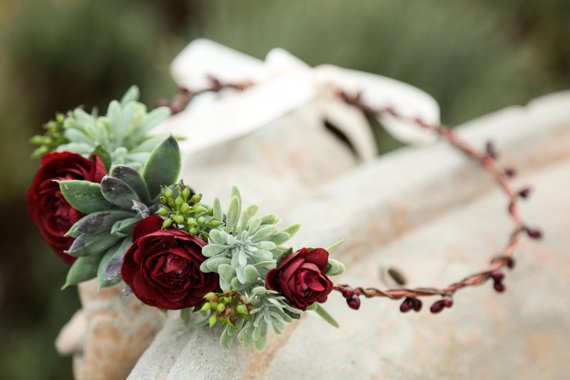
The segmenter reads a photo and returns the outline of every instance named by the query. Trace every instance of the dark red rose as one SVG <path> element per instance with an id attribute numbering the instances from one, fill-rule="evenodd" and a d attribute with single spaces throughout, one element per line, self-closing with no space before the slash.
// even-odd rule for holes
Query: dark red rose
<path id="1" fill-rule="evenodd" d="M 28 209 L 30 216 L 44 239 L 63 260 L 70 265 L 76 258 L 63 252 L 69 248 L 74 239 L 65 235 L 71 226 L 83 216 L 80 212 L 71 207 L 64 198 L 58 184 L 53 180 L 85 180 L 99 183 L 107 173 L 106 169 L 102 161 L 96 155 L 92 160 L 85 158 L 78 154 L 67 152 L 59 152 L 46 154 L 41 161 L 41 166 L 33 180 L 32 185 L 28 191 Z"/>
<path id="2" fill-rule="evenodd" d="M 329 253 L 324 249 L 320 248 L 312 249 L 303 248 L 290 254 L 274 269 L 268 272 L 266 279 L 266 288 L 279 292 L 294 306 L 305 311 L 307 307 L 316 302 L 325 302 L 329 293 L 333 290 L 333 284 L 326 275 Z"/>
<path id="3" fill-rule="evenodd" d="M 133 242 L 125 254 L 121 270 L 123 279 L 137 297 L 146 304 L 164 309 L 179 309 L 201 305 L 204 301 L 203 296 L 209 292 L 217 291 L 219 279 L 216 273 L 203 273 L 200 269 L 200 264 L 206 259 L 202 254 L 202 248 L 206 243 L 199 238 L 191 236 L 188 232 L 180 229 L 161 230 L 162 220 L 159 216 L 152 216 L 144 219 L 135 227 L 132 234 Z"/>

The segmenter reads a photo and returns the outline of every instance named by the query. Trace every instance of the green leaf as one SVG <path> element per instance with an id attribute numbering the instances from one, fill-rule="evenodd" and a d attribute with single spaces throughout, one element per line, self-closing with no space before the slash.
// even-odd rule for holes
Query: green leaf
<path id="1" fill-rule="evenodd" d="M 70 268 L 67 275 L 65 284 L 63 285 L 62 290 L 72 285 L 76 285 L 80 283 L 91 279 L 96 277 L 99 264 L 102 258 L 103 257 L 100 255 L 93 256 L 81 257 L 76 260 Z"/>
<path id="2" fill-rule="evenodd" d="M 289 234 L 290 234 L 291 237 L 295 235 L 297 233 L 301 226 L 300 224 L 293 224 L 283 229 L 281 232 L 285 232 Z"/>
<path id="3" fill-rule="evenodd" d="M 136 192 L 126 183 L 118 178 L 106 176 L 101 180 L 101 193 L 105 199 L 114 205 L 125 210 L 132 210 L 133 205 L 133 201 L 140 202 L 140 199 Z"/>
<path id="4" fill-rule="evenodd" d="M 334 327 L 339 328 L 339 325 L 337 321 L 328 312 L 324 307 L 317 303 L 316 305 L 315 311 L 321 318 Z"/>
<path id="5" fill-rule="evenodd" d="M 340 239 L 342 240 L 337 241 L 331 245 L 326 249 L 329 253 L 333 252 L 335 250 L 344 243 L 344 239 Z"/>
<path id="6" fill-rule="evenodd" d="M 140 93 L 139 89 L 137 86 L 133 85 L 127 91 L 124 95 L 121 100 L 121 105 L 124 106 L 128 103 L 133 101 L 137 101 L 139 99 Z"/>
<path id="7" fill-rule="evenodd" d="M 127 238 L 107 250 L 103 256 L 98 268 L 97 275 L 99 283 L 101 288 L 113 286 L 121 281 L 121 277 L 120 272 L 124 256 L 131 244 L 131 238 Z"/>
<path id="8" fill-rule="evenodd" d="M 329 259 L 327 267 L 327 276 L 334 276 L 342 274 L 345 270 L 345 265 L 340 262 L 336 260 L 332 259 Z"/>
<path id="9" fill-rule="evenodd" d="M 142 202 L 146 204 L 150 203 L 150 196 L 145 182 L 139 172 L 131 167 L 123 165 L 117 165 L 111 171 L 110 175 L 124 182 L 134 190 L 139 197 Z"/>
<path id="10" fill-rule="evenodd" d="M 111 210 L 107 211 L 103 211 L 92 213 L 84 217 L 74 224 L 67 233 L 68 236 L 76 237 L 80 234 L 97 234 L 106 231 L 110 231 L 114 224 L 118 221 L 132 216 L 132 213 L 126 211 L 116 210 Z"/>
<path id="11" fill-rule="evenodd" d="M 70 247 L 66 252 L 67 253 L 73 256 L 79 257 L 97 255 L 103 252 L 115 244 L 120 238 L 104 232 L 99 234 L 93 235 L 81 234 L 75 239 Z"/>
<path id="12" fill-rule="evenodd" d="M 241 207 L 241 201 L 239 197 L 234 195 L 231 200 L 228 210 L 226 221 L 226 231 L 230 233 L 234 232 L 237 226 L 238 220 L 240 215 Z"/>
<path id="13" fill-rule="evenodd" d="M 218 198 L 217 197 L 214 201 L 213 206 L 213 218 L 214 218 L 220 221 L 223 221 L 223 212 L 221 206 L 221 204 Z"/>
<path id="14" fill-rule="evenodd" d="M 58 182 L 63 196 L 70 205 L 77 210 L 85 214 L 112 209 L 113 207 L 103 196 L 101 192 L 101 186 L 97 183 L 80 180 L 67 180 Z"/>
<path id="15" fill-rule="evenodd" d="M 102 145 L 98 144 L 95 148 L 93 152 L 93 154 L 97 155 L 102 161 L 104 164 L 108 172 L 110 170 L 112 163 L 112 159 L 110 154 Z"/>
<path id="16" fill-rule="evenodd" d="M 247 283 L 252 284 L 253 284 L 260 278 L 260 274 L 256 268 L 252 265 L 246 265 L 244 269 L 244 273 L 245 277 Z"/>
<path id="17" fill-rule="evenodd" d="M 190 319 L 190 312 L 191 312 L 190 308 L 185 308 L 180 310 L 180 317 L 182 321 L 185 326 L 188 326 Z"/>
<path id="18" fill-rule="evenodd" d="M 181 166 L 181 159 L 179 147 L 175 139 L 171 135 L 152 151 L 143 169 L 142 175 L 147 185 L 151 198 L 153 198 L 160 193 L 161 185 L 168 186 L 174 184 L 178 178 Z"/>
<path id="19" fill-rule="evenodd" d="M 132 231 L 135 225 L 139 223 L 143 218 L 138 214 L 131 218 L 125 219 L 118 221 L 112 226 L 111 230 L 111 234 L 119 237 L 128 236 Z"/>

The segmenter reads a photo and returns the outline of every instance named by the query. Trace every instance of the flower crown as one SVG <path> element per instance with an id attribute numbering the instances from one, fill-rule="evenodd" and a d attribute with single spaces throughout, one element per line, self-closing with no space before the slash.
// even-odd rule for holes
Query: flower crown
<path id="1" fill-rule="evenodd" d="M 504 292 L 504 268 L 514 268 L 513 254 L 520 237 L 525 233 L 532 239 L 541 238 L 541 231 L 524 224 L 518 212 L 518 199 L 529 197 L 530 187 L 515 192 L 507 180 L 515 174 L 513 168 L 501 168 L 496 161 L 497 153 L 491 142 L 480 152 L 461 140 L 450 128 L 403 116 L 391 108 L 375 109 L 366 104 L 359 95 L 338 91 L 337 98 L 371 116 L 386 115 L 409 122 L 438 136 L 479 164 L 492 175 L 508 200 L 508 211 L 514 226 L 502 252 L 492 259 L 489 267 L 441 289 L 431 288 L 398 288 L 385 290 L 334 283 L 329 278 L 343 273 L 344 265 L 329 256 L 340 242 L 327 248 L 315 247 L 292 248 L 286 244 L 301 226 L 296 224 L 281 228 L 277 215 L 259 215 L 257 205 L 244 206 L 238 188 L 232 188 L 229 203 L 225 209 L 217 198 L 211 205 L 202 201 L 202 195 L 180 180 L 181 156 L 177 141 L 173 136 L 150 135 L 150 131 L 170 115 L 179 111 L 198 93 L 231 87 L 240 90 L 247 88 L 247 84 L 226 84 L 212 79 L 212 86 L 200 91 L 182 91 L 174 100 L 149 112 L 138 100 L 138 88 L 132 87 L 121 101 L 111 101 L 105 116 L 90 114 L 79 108 L 46 124 L 46 134 L 31 139 L 38 147 L 33 155 L 41 158 L 41 165 L 28 192 L 29 213 L 43 238 L 66 263 L 71 264 L 63 289 L 97 277 L 100 287 L 113 286 L 123 281 L 126 289 L 147 305 L 167 310 L 180 310 L 180 316 L 186 324 L 192 319 L 211 328 L 220 328 L 220 344 L 229 345 L 236 339 L 245 347 L 265 348 L 269 328 L 280 334 L 287 324 L 298 318 L 306 311 L 313 311 L 334 327 L 339 325 L 323 306 L 332 291 L 340 293 L 350 308 L 358 311 L 362 298 L 383 297 L 400 301 L 400 312 L 421 311 L 421 298 L 436 297 L 430 308 L 433 314 L 453 306 L 453 296 L 461 289 L 482 284 L 492 279 L 495 291 Z"/>

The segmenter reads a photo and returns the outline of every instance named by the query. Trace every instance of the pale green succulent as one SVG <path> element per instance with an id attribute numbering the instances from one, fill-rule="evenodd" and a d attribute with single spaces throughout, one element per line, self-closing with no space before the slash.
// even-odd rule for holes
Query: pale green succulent
<path id="1" fill-rule="evenodd" d="M 224 290 L 234 290 L 241 291 L 249 289 L 263 281 L 268 271 L 276 267 L 277 259 L 289 249 L 281 245 L 289 240 L 299 229 L 299 224 L 292 225 L 281 230 L 276 226 L 280 220 L 276 215 L 267 215 L 263 217 L 256 216 L 258 208 L 254 204 L 241 213 L 241 197 L 237 188 L 232 188 L 232 195 L 224 226 L 209 232 L 209 244 L 203 248 L 203 255 L 209 258 L 202 263 L 200 269 L 204 272 L 217 272 L 220 277 L 220 287 Z M 214 219 L 223 220 L 219 199 L 214 201 Z"/>
<path id="2" fill-rule="evenodd" d="M 106 115 L 102 116 L 87 113 L 81 108 L 77 108 L 66 116 L 63 122 L 63 136 L 69 141 L 58 147 L 56 151 L 67 151 L 89 156 L 94 152 L 98 154 L 108 166 L 112 164 L 132 164 L 142 166 L 148 158 L 150 153 L 158 144 L 164 140 L 165 136 L 149 136 L 147 133 L 170 115 L 170 110 L 166 107 L 159 107 L 148 113 L 145 105 L 137 101 L 139 97 L 139 89 L 134 86 L 129 89 L 120 102 L 115 100 L 110 103 Z"/>

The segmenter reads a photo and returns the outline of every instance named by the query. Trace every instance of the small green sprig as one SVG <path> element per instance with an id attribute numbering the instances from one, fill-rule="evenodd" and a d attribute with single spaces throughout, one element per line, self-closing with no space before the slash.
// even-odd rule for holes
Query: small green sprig
<path id="1" fill-rule="evenodd" d="M 57 113 L 55 119 L 44 124 L 45 133 L 42 135 L 36 135 L 31 138 L 30 142 L 34 145 L 38 146 L 32 154 L 32 158 L 38 158 L 57 149 L 60 145 L 68 143 L 70 141 L 64 136 L 65 129 L 64 127 L 65 115 L 61 113 Z"/>
<path id="2" fill-rule="evenodd" d="M 250 320 L 250 310 L 254 307 L 251 305 L 246 303 L 246 297 L 234 291 L 228 291 L 221 293 L 216 293 L 210 292 L 203 297 L 208 301 L 204 303 L 199 312 L 209 313 L 208 319 L 208 324 L 210 328 L 214 327 L 218 322 L 223 328 L 227 325 L 234 327 L 239 320 Z"/>
<path id="3" fill-rule="evenodd" d="M 191 188 L 185 185 L 183 181 L 181 181 L 174 186 L 168 187 L 163 186 L 161 189 L 160 199 L 161 207 L 157 212 L 158 215 L 165 217 L 163 224 L 163 228 L 168 228 L 174 226 L 187 230 L 193 236 L 199 236 L 203 241 L 208 241 L 209 233 L 214 228 L 221 226 L 223 222 L 213 217 L 213 212 L 212 208 L 200 202 L 202 198 L 202 194 L 193 192 Z"/>

